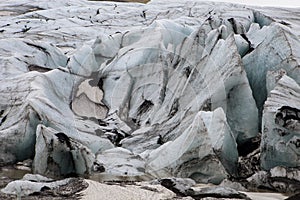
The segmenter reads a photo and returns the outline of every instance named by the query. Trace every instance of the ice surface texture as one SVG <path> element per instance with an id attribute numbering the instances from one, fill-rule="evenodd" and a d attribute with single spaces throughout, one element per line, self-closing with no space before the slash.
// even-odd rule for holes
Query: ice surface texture
<path id="1" fill-rule="evenodd" d="M 235 5 L 198 2 L 187 3 L 174 1 L 167 3 L 152 2 L 147 4 L 78 1 L 38 1 L 20 0 L 0 2 L 0 23 L 0 71 L 0 164 L 5 165 L 29 158 L 34 158 L 33 167 L 34 172 L 50 176 L 66 176 L 71 174 L 90 175 L 107 180 L 141 180 L 174 176 L 192 178 L 199 182 L 219 183 L 228 176 L 238 177 L 237 164 L 239 154 L 246 154 L 251 150 L 248 144 L 262 132 L 261 163 L 263 168 L 268 169 L 280 165 L 299 168 L 299 109 L 299 53 L 300 47 L 297 21 L 285 22 L 281 15 L 285 11 L 278 9 L 278 16 L 274 16 L 271 8 L 264 10 Z"/>

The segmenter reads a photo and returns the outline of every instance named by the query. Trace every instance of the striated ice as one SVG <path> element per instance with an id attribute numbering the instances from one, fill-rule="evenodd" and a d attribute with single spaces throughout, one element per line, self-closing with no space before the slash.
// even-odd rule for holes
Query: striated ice
<path id="1" fill-rule="evenodd" d="M 146 172 L 147 172 L 156 177 L 167 177 L 171 176 L 192 178 L 197 181 L 205 182 L 218 183 L 225 178 L 227 173 L 223 166 L 228 169 L 230 174 L 234 175 L 238 157 L 235 140 L 226 121 L 225 115 L 222 109 L 220 108 L 212 112 L 201 112 L 196 115 L 191 125 L 177 138 L 174 141 L 165 143 L 165 144 L 149 153 L 146 157 Z"/>

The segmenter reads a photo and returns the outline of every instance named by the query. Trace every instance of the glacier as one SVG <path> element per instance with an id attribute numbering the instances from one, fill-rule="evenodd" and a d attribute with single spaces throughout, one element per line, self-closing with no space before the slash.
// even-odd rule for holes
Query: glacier
<path id="1" fill-rule="evenodd" d="M 68 177 L 74 174 L 85 177 L 92 177 L 100 181 L 141 181 L 172 177 L 193 179 L 197 182 L 218 184 L 226 179 L 243 177 L 241 170 L 241 157 L 256 155 L 259 159 L 253 168 L 269 171 L 277 167 L 300 168 L 299 122 L 300 118 L 299 86 L 300 82 L 300 32 L 298 20 L 286 16 L 293 16 L 280 8 L 262 8 L 215 2 L 152 1 L 147 4 L 131 3 L 79 1 L 46 1 L 12 0 L 0 2 L 0 144 L 0 166 L 6 166 L 28 159 L 33 159 L 32 172 L 54 178 Z M 299 14 L 298 9 L 289 9 L 293 13 Z M 246 178 L 256 173 L 251 171 Z"/>

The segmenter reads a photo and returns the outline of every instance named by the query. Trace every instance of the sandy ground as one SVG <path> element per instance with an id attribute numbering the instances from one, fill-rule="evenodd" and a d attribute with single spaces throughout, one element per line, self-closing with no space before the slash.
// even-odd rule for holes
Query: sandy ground
<path id="1" fill-rule="evenodd" d="M 115 200 L 157 200 L 176 199 L 176 195 L 174 193 L 160 185 L 151 185 L 142 183 L 138 183 L 135 185 L 109 185 L 101 183 L 91 180 L 86 180 L 90 186 L 88 188 L 80 193 L 83 200 Z M 276 193 L 269 193 L 247 192 L 242 192 L 254 200 L 283 200 L 288 197 L 282 194 Z M 188 200 L 192 198 L 187 197 L 181 199 Z M 205 187 L 202 184 L 201 187 Z M 209 186 L 211 185 L 206 185 Z"/>
<path id="2" fill-rule="evenodd" d="M 244 193 L 252 199 L 255 200 L 283 200 L 287 198 L 289 196 L 284 196 L 283 194 L 277 193 L 265 193 L 249 192 L 242 192 Z"/>
<path id="3" fill-rule="evenodd" d="M 122 186 L 118 185 L 110 185 L 104 184 L 90 180 L 85 180 L 88 182 L 89 186 L 86 190 L 82 191 L 82 199 L 85 200 L 100 200 L 98 199 L 105 200 L 139 200 L 139 199 L 143 200 L 148 199 L 146 200 L 166 199 L 170 199 L 176 197 L 176 195 L 172 192 L 162 186 L 158 185 L 145 186 L 131 185 Z"/>

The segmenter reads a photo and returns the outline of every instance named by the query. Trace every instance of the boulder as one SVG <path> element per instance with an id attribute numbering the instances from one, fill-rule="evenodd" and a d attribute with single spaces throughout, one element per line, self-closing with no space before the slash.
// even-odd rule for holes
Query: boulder
<path id="1" fill-rule="evenodd" d="M 296 168 L 289 168 L 278 166 L 273 168 L 270 171 L 270 183 L 271 185 L 276 191 L 284 193 L 288 193 L 292 194 L 299 193 L 300 191 L 300 170 Z"/>
<path id="2" fill-rule="evenodd" d="M 239 199 L 252 200 L 247 195 L 243 193 L 227 187 L 215 186 L 211 186 L 213 187 L 194 188 L 191 188 L 193 189 L 189 191 L 189 194 L 192 198 L 197 199 L 202 199 L 209 198 L 218 199 L 222 198 L 227 199 Z"/>
<path id="3" fill-rule="evenodd" d="M 174 192 L 176 194 L 180 196 L 188 196 L 189 190 L 190 190 L 192 186 L 196 185 L 196 183 L 194 180 L 187 178 L 177 178 L 171 177 L 173 178 L 164 178 L 152 181 L 152 184 L 154 184 L 157 182 L 163 186 Z"/>
<path id="4" fill-rule="evenodd" d="M 238 162 L 238 173 L 240 178 L 247 178 L 252 175 L 261 170 L 260 163 L 260 148 L 258 147 L 257 149 L 245 156 L 240 156 Z M 260 144 L 260 140 L 259 139 L 259 143 L 258 146 Z"/>
<path id="5" fill-rule="evenodd" d="M 247 191 L 247 190 L 241 183 L 232 181 L 228 179 L 224 179 L 219 185 L 219 186 L 224 187 L 230 188 L 235 190 L 238 191 Z"/>

